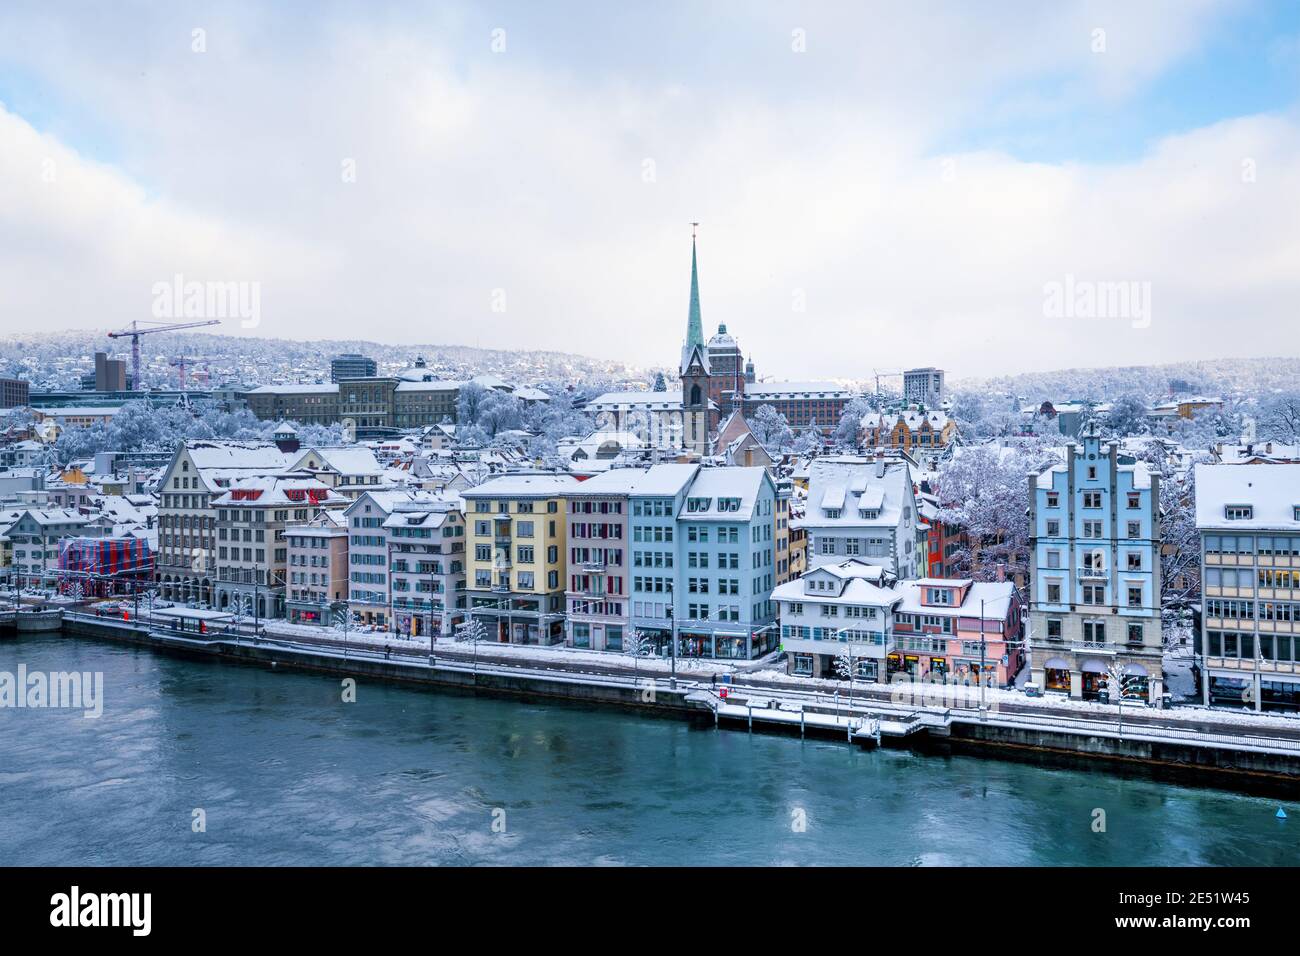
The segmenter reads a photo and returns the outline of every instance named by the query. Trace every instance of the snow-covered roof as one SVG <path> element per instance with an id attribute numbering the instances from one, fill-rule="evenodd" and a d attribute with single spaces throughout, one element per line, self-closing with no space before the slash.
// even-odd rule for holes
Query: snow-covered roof
<path id="1" fill-rule="evenodd" d="M 1008 615 L 1014 592 L 1013 582 L 971 582 L 967 580 L 943 579 L 921 579 L 901 582 L 897 585 L 903 599 L 898 608 L 899 612 L 954 617 L 981 617 L 981 603 L 983 620 L 1004 620 Z M 935 605 L 922 603 L 923 590 L 928 586 L 956 586 L 969 585 L 962 605 Z"/>
<path id="2" fill-rule="evenodd" d="M 377 459 L 373 450 L 363 445 L 346 445 L 338 446 L 314 447 L 303 454 L 296 466 L 302 468 L 302 462 L 308 459 L 313 450 L 328 468 L 344 475 L 371 475 L 383 473 L 384 467 Z"/>
<path id="3" fill-rule="evenodd" d="M 281 394 L 285 395 L 300 394 L 321 394 L 338 393 L 339 385 L 335 383 L 295 383 L 293 384 L 280 384 L 259 386 L 250 390 L 246 394 Z"/>
<path id="4" fill-rule="evenodd" d="M 760 401 L 766 397 L 783 399 L 798 398 L 852 398 L 853 392 L 832 382 L 818 381 L 794 381 L 790 382 L 764 382 L 746 385 L 745 390 L 746 401 Z"/>
<path id="5" fill-rule="evenodd" d="M 899 525 L 904 506 L 914 499 L 909 465 L 902 462 L 879 462 L 848 456 L 816 459 L 810 466 L 809 479 L 808 511 L 802 523 L 804 527 L 818 528 L 843 527 L 868 527 L 891 528 Z M 860 513 L 864 511 L 879 511 L 875 518 L 864 518 Z M 838 512 L 838 516 L 827 516 L 827 509 Z"/>
<path id="6" fill-rule="evenodd" d="M 683 520 L 723 520 L 747 522 L 752 518 L 755 505 L 765 481 L 770 481 L 767 470 L 762 467 L 717 467 L 713 468 L 701 468 L 687 492 L 688 507 L 678 515 Z M 688 506 L 691 499 L 708 499 L 708 506 L 692 512 Z M 738 508 L 723 511 L 719 503 L 725 499 L 738 500 Z"/>
<path id="7" fill-rule="evenodd" d="M 495 478 L 462 493 L 463 498 L 545 498 L 565 496 L 579 484 L 576 478 L 566 474 L 514 474 Z"/>
<path id="8" fill-rule="evenodd" d="M 699 469 L 699 464 L 666 463 L 654 465 L 647 468 L 616 468 L 587 479 L 568 492 L 569 497 L 589 497 L 631 495 L 642 497 L 661 497 L 674 496 L 688 484 Z"/>
<path id="9" fill-rule="evenodd" d="M 318 480 L 310 477 L 271 475 L 234 478 L 224 492 L 213 500 L 213 506 L 235 505 L 264 507 L 274 505 L 282 505 L 289 507 L 307 505 L 319 507 L 343 501 L 342 496 L 332 491 Z"/>
<path id="10" fill-rule="evenodd" d="M 257 441 L 227 441 L 193 440 L 187 442 L 185 446 L 194 465 L 201 471 L 212 469 L 224 470 L 261 469 L 268 471 L 287 469 L 291 463 L 290 455 L 282 451 L 273 442 Z"/>
<path id="11" fill-rule="evenodd" d="M 615 392 L 605 393 L 591 400 L 587 407 L 594 411 L 612 410 L 616 408 L 640 408 L 658 410 L 681 408 L 683 403 L 683 394 L 681 389 L 659 392 L 651 391 L 629 392 Z"/>
<path id="12" fill-rule="evenodd" d="M 1195 467 L 1196 526 L 1203 529 L 1300 531 L 1296 508 L 1300 508 L 1300 464 L 1280 463 L 1256 464 L 1202 464 Z M 1224 509 L 1230 505 L 1249 505 L 1253 511 L 1250 518 L 1228 520 Z"/>
<path id="13" fill-rule="evenodd" d="M 433 391 L 458 391 L 464 383 L 457 381 L 419 380 L 404 380 L 397 383 L 395 391 L 400 392 Z"/>

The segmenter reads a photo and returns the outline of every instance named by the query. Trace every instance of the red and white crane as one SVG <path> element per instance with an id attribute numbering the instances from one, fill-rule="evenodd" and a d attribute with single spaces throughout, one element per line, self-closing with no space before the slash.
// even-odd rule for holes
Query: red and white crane
<path id="1" fill-rule="evenodd" d="M 143 390 L 143 384 L 140 372 L 140 355 L 139 336 L 152 333 L 173 331 L 221 324 L 217 318 L 208 320 L 177 324 L 173 323 L 158 324 L 148 323 L 148 327 L 141 327 L 142 322 L 134 319 L 131 328 L 107 333 L 110 338 L 130 337 L 132 369 L 135 390 Z"/>

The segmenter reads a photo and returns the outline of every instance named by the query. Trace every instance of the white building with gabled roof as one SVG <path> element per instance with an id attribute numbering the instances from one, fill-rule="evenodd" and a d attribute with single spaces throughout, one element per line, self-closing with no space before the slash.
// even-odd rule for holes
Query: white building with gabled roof
<path id="1" fill-rule="evenodd" d="M 925 571 L 925 531 L 919 517 L 919 505 L 907 462 L 875 460 L 855 456 L 832 456 L 815 459 L 809 466 L 809 487 L 805 513 L 800 523 L 808 537 L 808 567 L 813 568 L 855 558 L 883 566 L 900 579 L 914 578 Z"/>

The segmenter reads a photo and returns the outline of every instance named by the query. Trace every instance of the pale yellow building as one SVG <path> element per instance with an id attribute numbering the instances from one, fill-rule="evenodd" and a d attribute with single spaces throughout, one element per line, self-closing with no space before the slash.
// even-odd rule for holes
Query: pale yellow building
<path id="1" fill-rule="evenodd" d="M 520 644 L 556 644 L 564 641 L 565 594 L 567 585 L 566 535 L 567 492 L 579 484 L 571 475 L 545 474 L 520 474 L 500 477 L 464 491 L 466 534 L 466 589 L 470 618 L 487 626 L 488 640 Z"/>

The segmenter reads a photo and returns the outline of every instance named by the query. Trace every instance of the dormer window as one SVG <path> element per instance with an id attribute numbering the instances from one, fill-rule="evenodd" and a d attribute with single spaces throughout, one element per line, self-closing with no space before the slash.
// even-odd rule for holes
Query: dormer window
<path id="1" fill-rule="evenodd" d="M 880 513 L 879 509 L 860 509 L 859 512 L 860 518 L 867 520 L 873 520 L 879 518 Z"/>
<path id="2" fill-rule="evenodd" d="M 1293 508 L 1293 520 L 1300 522 L 1300 505 L 1294 505 Z"/>
<path id="3" fill-rule="evenodd" d="M 1253 516 L 1253 506 L 1249 505 L 1227 505 L 1225 508 L 1225 518 L 1228 520 L 1250 520 Z"/>
<path id="4" fill-rule="evenodd" d="M 825 516 L 829 519 L 837 519 L 841 517 L 841 509 L 837 508 L 827 508 L 825 511 Z"/>
<path id="5" fill-rule="evenodd" d="M 952 590 L 948 588 L 928 588 L 928 599 L 927 603 L 933 605 L 951 605 L 953 602 L 953 597 Z"/>

